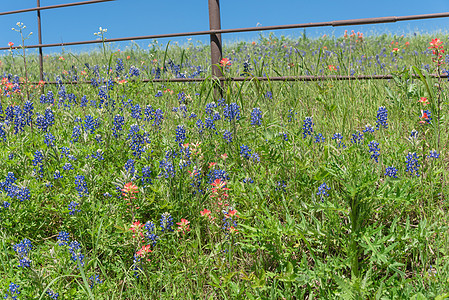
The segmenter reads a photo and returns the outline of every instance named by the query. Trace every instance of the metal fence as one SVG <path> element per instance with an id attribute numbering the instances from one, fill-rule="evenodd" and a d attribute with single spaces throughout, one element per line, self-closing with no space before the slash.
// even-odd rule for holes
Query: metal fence
<path id="1" fill-rule="evenodd" d="M 267 77 L 236 77 L 224 78 L 219 65 L 222 58 L 222 43 L 221 34 L 260 31 L 291 29 L 318 27 L 358 25 L 388 23 L 393 23 L 401 21 L 406 21 L 449 17 L 449 12 L 403 16 L 397 16 L 370 18 L 343 20 L 309 23 L 269 26 L 254 27 L 227 29 L 221 29 L 220 12 L 220 0 L 208 0 L 209 12 L 209 30 L 190 32 L 138 36 L 106 39 L 106 42 L 118 42 L 136 40 L 165 38 L 189 36 L 206 35 L 210 36 L 212 79 L 223 81 L 243 81 L 251 79 L 256 79 L 260 81 L 310 81 L 333 80 L 353 80 L 376 79 L 392 79 L 393 75 L 369 75 L 347 76 L 332 75 L 326 76 L 289 76 Z M 43 80 L 44 69 L 43 68 L 43 48 L 103 43 L 103 40 L 90 40 L 62 43 L 54 43 L 42 44 L 42 35 L 40 11 L 44 10 L 91 4 L 105 2 L 116 1 L 114 0 L 94 0 L 63 4 L 46 6 L 40 6 L 40 0 L 37 0 L 37 6 L 33 8 L 4 12 L 0 12 L 0 16 L 33 11 L 37 11 L 38 33 L 38 40 L 39 44 L 35 45 L 23 46 L 28 49 L 39 49 L 40 79 Z M 144 79 L 143 82 L 198 82 L 209 80 L 209 78 L 173 78 L 169 79 Z M 80 84 L 91 83 L 90 81 L 73 81 L 66 84 Z M 0 47 L 0 50 L 7 50 L 21 48 L 22 47 Z M 447 78 L 448 75 L 431 74 L 430 77 L 438 77 Z M 58 82 L 50 81 L 46 84 L 55 84 Z"/>

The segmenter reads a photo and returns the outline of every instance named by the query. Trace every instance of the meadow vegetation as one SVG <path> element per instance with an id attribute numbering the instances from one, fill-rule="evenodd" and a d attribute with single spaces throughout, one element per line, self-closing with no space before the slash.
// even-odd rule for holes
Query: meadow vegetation
<path id="1" fill-rule="evenodd" d="M 448 164 L 448 80 L 430 75 L 447 75 L 444 49 L 448 36 L 367 36 L 349 32 L 340 37 L 290 39 L 273 35 L 225 46 L 221 68 L 226 78 L 244 76 L 245 82 L 224 81 L 222 93 L 213 93 L 218 84 L 210 78 L 209 46 L 191 43 L 182 47 L 153 41 L 147 51 L 135 45 L 121 51 L 106 42 L 96 51 L 83 54 L 64 53 L 44 56 L 45 79 L 59 84 L 31 83 L 40 79 L 37 56 L 14 50 L 1 57 L 0 158 L 0 292 L 7 299 L 338 299 L 444 299 L 449 297 Z M 391 74 L 391 80 L 260 81 L 257 77 L 308 75 L 368 75 Z M 143 81 L 152 78 L 209 78 L 205 81 L 185 83 Z M 71 84 L 84 79 L 91 84 Z"/>

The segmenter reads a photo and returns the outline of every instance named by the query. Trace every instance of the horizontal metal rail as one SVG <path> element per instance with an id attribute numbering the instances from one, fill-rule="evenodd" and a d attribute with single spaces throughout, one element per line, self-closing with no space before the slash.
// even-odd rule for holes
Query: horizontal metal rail
<path id="1" fill-rule="evenodd" d="M 116 0 L 91 0 L 87 1 L 71 3 L 70 3 L 54 5 L 39 7 L 24 9 L 11 11 L 5 12 L 0 12 L 0 16 L 27 12 L 35 11 L 39 11 L 51 9 L 67 7 L 82 5 L 99 3 L 103 2 L 107 2 L 114 1 Z"/>
<path id="2" fill-rule="evenodd" d="M 251 76 L 242 77 L 217 78 L 217 80 L 226 81 L 236 81 L 238 82 L 255 80 L 260 81 L 319 81 L 334 80 L 338 81 L 347 80 L 379 80 L 392 79 L 396 77 L 392 75 L 370 75 L 348 76 L 331 75 L 327 76 L 310 76 L 306 75 L 304 76 L 288 76 L 266 77 L 249 77 Z M 207 80 L 211 80 L 211 78 L 171 78 L 167 79 L 144 79 L 140 82 L 202 82 Z M 91 81 L 81 80 L 83 81 L 66 81 L 61 84 L 91 84 Z M 432 78 L 449 78 L 449 75 L 428 74 L 428 76 Z M 46 81 L 45 84 L 60 84 L 60 82 L 54 81 Z M 420 76 L 412 74 L 411 77 L 417 78 Z M 39 82 L 29 82 L 35 85 L 39 84 Z"/>
<path id="3" fill-rule="evenodd" d="M 209 30 L 202 31 L 151 35 L 117 38 L 106 39 L 105 42 L 116 42 L 136 40 L 150 39 L 167 38 L 187 36 L 206 35 L 215 34 L 244 32 L 273 30 L 292 29 L 299 28 L 320 27 L 331 26 L 335 27 L 339 26 L 356 25 L 376 24 L 383 23 L 392 23 L 400 21 L 406 21 L 426 19 L 449 17 L 449 12 L 444 13 L 424 14 L 419 15 L 382 17 L 374 18 L 355 19 L 324 22 L 308 23 L 284 25 L 240 28 L 231 29 Z M 102 43 L 102 40 L 87 40 L 83 41 L 62 43 L 57 43 L 41 44 L 26 46 L 24 47 L 29 49 L 43 47 L 41 48 L 51 47 L 70 46 Z M 0 47 L 0 50 L 9 50 L 10 47 Z M 12 47 L 14 49 L 22 47 L 18 46 L 16 47 Z"/>

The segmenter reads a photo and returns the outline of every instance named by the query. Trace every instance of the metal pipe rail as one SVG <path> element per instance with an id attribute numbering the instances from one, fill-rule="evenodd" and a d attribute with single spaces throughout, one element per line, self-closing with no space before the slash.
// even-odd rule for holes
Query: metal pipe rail
<path id="1" fill-rule="evenodd" d="M 99 3 L 103 2 L 116 1 L 114 0 L 90 0 L 88 1 L 78 2 L 72 3 L 60 4 L 56 5 L 44 6 L 42 7 L 38 6 L 34 8 L 24 9 L 11 11 L 5 12 L 0 12 L 0 16 L 27 12 L 36 11 L 40 11 L 50 9 L 60 8 L 67 7 L 82 5 Z"/>
<path id="2" fill-rule="evenodd" d="M 356 19 L 344 20 L 340 20 L 325 22 L 308 23 L 284 25 L 272 26 L 250 27 L 245 28 L 223 29 L 210 30 L 165 34 L 161 34 L 138 36 L 106 39 L 105 42 L 118 42 L 135 40 L 167 38 L 187 36 L 207 35 L 211 35 L 227 33 L 233 33 L 259 31 L 290 29 L 316 27 L 324 27 L 329 26 L 336 27 L 340 26 L 373 24 L 388 23 L 392 23 L 400 21 L 420 20 L 421 19 L 438 18 L 449 17 L 449 12 L 444 13 L 426 14 L 406 16 L 396 16 L 373 18 Z M 25 46 L 25 48 L 40 48 L 81 45 L 102 43 L 102 40 L 86 40 L 84 41 L 62 43 L 57 43 L 41 44 Z M 0 50 L 9 50 L 11 47 L 0 47 Z M 12 47 L 14 49 L 21 47 Z"/>
<path id="3" fill-rule="evenodd" d="M 286 76 L 264 77 L 253 77 L 249 76 L 245 77 L 240 77 L 218 78 L 216 79 L 224 82 L 229 81 L 241 82 L 254 80 L 261 81 L 308 81 L 306 82 L 314 81 L 337 80 L 335 81 L 350 80 L 380 80 L 391 79 L 396 78 L 392 75 L 370 75 L 348 76 L 333 75 L 325 76 L 314 76 L 304 75 L 302 76 Z M 142 82 L 200 82 L 206 81 L 211 79 L 209 78 L 170 78 L 166 79 L 147 79 L 139 80 Z M 85 80 L 80 81 L 70 81 L 62 82 L 62 84 L 91 84 L 91 81 Z M 429 77 L 434 78 L 449 78 L 449 75 L 428 74 Z M 44 84 L 60 84 L 60 82 L 56 81 L 49 81 Z M 411 77 L 417 78 L 420 76 L 412 74 Z M 39 82 L 29 82 L 35 85 L 39 84 Z"/>

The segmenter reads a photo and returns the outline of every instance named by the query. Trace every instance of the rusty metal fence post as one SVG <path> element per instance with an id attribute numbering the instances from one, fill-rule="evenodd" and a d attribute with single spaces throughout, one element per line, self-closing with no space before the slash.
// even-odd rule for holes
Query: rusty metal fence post
<path id="1" fill-rule="evenodd" d="M 214 80 L 219 80 L 220 84 L 217 83 L 214 90 L 214 94 L 216 99 L 222 96 L 222 79 L 221 81 L 223 75 L 220 68 L 219 69 L 219 64 L 222 58 L 222 42 L 220 33 L 210 33 L 211 58 L 211 62 L 212 76 Z M 209 14 L 209 18 L 210 30 L 221 30 L 220 8 L 219 0 L 208 0 Z"/>
<path id="2" fill-rule="evenodd" d="M 38 40 L 40 46 L 42 44 L 42 40 L 41 21 L 41 17 L 40 10 L 38 9 L 37 12 L 38 30 Z M 40 80 L 42 81 L 44 80 L 43 73 L 43 54 L 42 47 L 39 47 L 39 57 L 40 75 Z M 38 8 L 40 8 L 40 0 L 37 0 L 37 8 Z M 43 92 L 43 88 L 42 86 L 42 91 L 40 92 Z"/>

